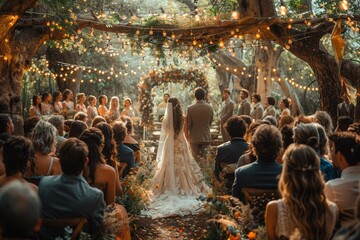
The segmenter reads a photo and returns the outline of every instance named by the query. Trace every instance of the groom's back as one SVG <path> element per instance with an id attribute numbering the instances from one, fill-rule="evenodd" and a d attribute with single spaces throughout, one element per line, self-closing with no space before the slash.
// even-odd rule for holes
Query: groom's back
<path id="1" fill-rule="evenodd" d="M 210 128 L 213 118 L 213 108 L 208 104 L 203 101 L 198 101 L 188 107 L 187 116 L 187 121 L 189 133 L 189 143 L 204 142 L 210 142 L 211 140 Z"/>

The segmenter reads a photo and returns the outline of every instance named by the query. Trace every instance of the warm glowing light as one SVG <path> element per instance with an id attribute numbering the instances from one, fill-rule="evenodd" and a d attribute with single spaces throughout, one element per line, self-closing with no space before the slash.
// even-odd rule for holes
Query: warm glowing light
<path id="1" fill-rule="evenodd" d="M 347 0 L 342 0 L 340 3 L 340 9 L 341 11 L 345 11 L 349 9 L 349 2 L 348 4 Z"/>
<path id="2" fill-rule="evenodd" d="M 140 35 L 140 30 L 138 28 L 136 31 L 136 35 Z"/>
<path id="3" fill-rule="evenodd" d="M 231 18 L 234 20 L 238 20 L 240 16 L 239 12 L 235 10 L 233 12 L 232 10 Z"/>
<path id="4" fill-rule="evenodd" d="M 153 32 L 154 34 L 152 27 L 149 32 L 149 35 L 153 35 Z"/>
<path id="5" fill-rule="evenodd" d="M 261 37 L 260 33 L 258 33 L 255 35 L 256 39 L 260 39 Z"/>
<path id="6" fill-rule="evenodd" d="M 280 14 L 284 16 L 287 15 L 287 8 L 283 5 L 281 5 L 280 8 Z"/>
<path id="7" fill-rule="evenodd" d="M 225 44 L 224 44 L 223 40 L 220 40 L 219 45 L 220 48 L 224 48 Z"/>

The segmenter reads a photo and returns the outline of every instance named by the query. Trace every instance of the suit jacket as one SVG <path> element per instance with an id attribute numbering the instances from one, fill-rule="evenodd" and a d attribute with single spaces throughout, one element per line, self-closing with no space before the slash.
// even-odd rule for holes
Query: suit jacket
<path id="1" fill-rule="evenodd" d="M 239 105 L 240 105 L 238 111 L 237 115 L 250 115 L 251 105 L 247 97 L 246 99 L 242 100 Z"/>
<path id="2" fill-rule="evenodd" d="M 122 177 L 124 178 L 130 173 L 131 169 L 135 167 L 135 163 L 134 154 L 133 150 L 129 147 L 122 143 L 118 145 L 117 150 L 118 153 L 117 156 L 119 163 L 123 162 L 128 164 L 127 165 L 123 171 L 123 175 Z"/>
<path id="3" fill-rule="evenodd" d="M 355 106 L 351 103 L 347 104 L 344 102 L 340 103 L 339 103 L 337 107 L 337 117 L 344 116 L 348 116 L 354 119 L 355 115 Z"/>
<path id="4" fill-rule="evenodd" d="M 263 115 L 264 110 L 263 107 L 259 101 L 255 106 L 251 109 L 250 116 L 256 120 L 259 119 L 261 119 Z"/>
<path id="5" fill-rule="evenodd" d="M 211 138 L 210 127 L 213 120 L 213 107 L 202 100 L 198 100 L 197 102 L 189 106 L 187 110 L 187 126 L 189 134 L 189 143 L 207 143 L 211 142 Z"/>
<path id="6" fill-rule="evenodd" d="M 227 99 L 229 100 L 223 102 L 221 107 L 220 116 L 221 124 L 224 124 L 229 118 L 233 116 L 234 107 L 234 103 L 231 99 Z"/>
<path id="7" fill-rule="evenodd" d="M 279 177 L 281 173 L 282 169 L 282 165 L 274 161 L 269 162 L 258 159 L 254 162 L 250 164 L 243 166 L 239 168 L 235 171 L 235 178 L 234 183 L 232 189 L 232 196 L 239 198 L 243 202 L 245 201 L 245 197 L 242 192 L 242 188 L 247 187 L 253 188 L 268 189 L 277 189 Z"/>
<path id="8" fill-rule="evenodd" d="M 239 159 L 240 156 L 244 154 L 244 153 L 248 148 L 248 144 L 243 138 L 239 137 L 235 138 L 234 138 L 229 141 L 222 144 L 217 147 L 217 153 L 215 159 L 215 163 L 214 172 L 216 177 L 219 178 L 219 175 L 222 170 L 221 166 L 219 165 L 222 163 L 230 164 L 237 163 Z"/>
<path id="9" fill-rule="evenodd" d="M 266 116 L 270 116 L 277 117 L 277 113 L 275 107 L 271 105 L 269 105 L 265 110 L 263 113 L 262 118 L 262 119 L 266 117 Z"/>
<path id="10" fill-rule="evenodd" d="M 103 220 L 104 211 L 106 206 L 104 199 L 103 193 L 101 190 L 91 187 L 82 176 L 70 176 L 64 174 L 60 176 L 51 176 L 43 177 L 39 185 L 38 194 L 42 203 L 42 217 L 48 219 L 63 218 L 86 217 L 90 223 L 85 230 L 91 233 L 95 232 Z M 42 229 L 42 231 L 47 238 L 45 239 L 54 239 L 58 236 L 63 237 L 64 231 L 62 230 L 58 232 L 53 230 L 49 232 L 49 229 Z"/>

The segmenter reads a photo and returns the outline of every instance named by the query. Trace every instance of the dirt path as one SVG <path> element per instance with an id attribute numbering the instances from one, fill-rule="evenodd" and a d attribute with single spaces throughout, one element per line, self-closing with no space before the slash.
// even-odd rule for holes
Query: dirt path
<path id="1" fill-rule="evenodd" d="M 206 234 L 208 225 L 207 221 L 209 216 L 204 213 L 200 213 L 196 215 L 188 215 L 183 217 L 179 216 L 156 219 L 155 220 L 148 218 L 140 218 L 134 221 L 133 227 L 133 239 L 141 240 L 166 239 L 201 239 Z"/>

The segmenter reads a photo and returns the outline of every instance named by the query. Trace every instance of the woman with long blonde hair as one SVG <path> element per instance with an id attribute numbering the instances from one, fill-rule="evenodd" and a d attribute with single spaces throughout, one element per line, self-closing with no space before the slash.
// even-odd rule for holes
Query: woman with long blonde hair
<path id="1" fill-rule="evenodd" d="M 320 160 L 316 153 L 311 147 L 300 144 L 292 144 L 286 151 L 283 158 L 284 163 L 279 183 L 279 188 L 282 198 L 278 200 L 269 202 L 266 207 L 265 220 L 268 240 L 279 239 L 284 237 L 288 239 L 297 229 L 301 235 L 301 239 L 320 239 L 325 240 L 331 238 L 338 214 L 338 209 L 335 203 L 328 201 L 324 193 L 325 183 L 320 171 Z"/>

